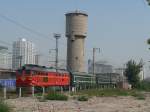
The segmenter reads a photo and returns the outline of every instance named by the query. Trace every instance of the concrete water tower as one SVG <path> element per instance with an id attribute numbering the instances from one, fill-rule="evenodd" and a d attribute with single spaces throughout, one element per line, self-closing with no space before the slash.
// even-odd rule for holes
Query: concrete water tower
<path id="1" fill-rule="evenodd" d="M 84 62 L 85 64 L 84 58 L 85 54 L 84 53 L 84 42 L 87 35 L 87 23 L 88 15 L 86 13 L 79 11 L 73 11 L 75 12 L 70 12 L 64 15 L 66 15 L 66 29 L 67 45 L 67 69 L 71 71 L 80 72 L 85 72 L 85 66 Z"/>

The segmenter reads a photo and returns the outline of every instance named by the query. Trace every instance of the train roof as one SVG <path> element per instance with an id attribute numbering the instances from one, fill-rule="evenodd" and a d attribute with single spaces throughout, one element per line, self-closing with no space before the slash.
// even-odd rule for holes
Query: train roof
<path id="1" fill-rule="evenodd" d="M 27 64 L 21 67 L 23 68 L 20 69 L 24 70 L 22 69 L 29 70 L 37 71 L 46 72 L 56 72 L 56 69 L 52 67 L 49 67 L 37 65 L 29 64 Z M 57 69 L 57 72 L 63 73 L 61 72 L 65 73 L 67 73 L 69 72 L 64 69 Z"/>
<path id="2" fill-rule="evenodd" d="M 83 75 L 89 76 L 93 76 L 95 75 L 84 72 L 71 72 L 71 74 L 76 75 L 82 75 L 85 76 Z"/>

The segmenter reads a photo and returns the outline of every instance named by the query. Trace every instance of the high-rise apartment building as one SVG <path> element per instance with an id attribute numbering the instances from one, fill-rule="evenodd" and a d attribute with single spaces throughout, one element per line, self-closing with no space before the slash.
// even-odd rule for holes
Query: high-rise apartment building
<path id="1" fill-rule="evenodd" d="M 12 55 L 9 51 L 7 47 L 1 46 L 0 47 L 0 68 L 5 69 L 11 69 L 12 67 L 12 63 L 11 65 L 12 59 Z"/>
<path id="2" fill-rule="evenodd" d="M 31 42 L 23 38 L 22 39 L 18 39 L 20 40 L 14 42 L 13 45 L 13 52 L 12 61 L 12 65 L 13 69 L 17 69 L 25 64 L 35 64 L 35 60 L 36 52 L 35 45 Z"/>

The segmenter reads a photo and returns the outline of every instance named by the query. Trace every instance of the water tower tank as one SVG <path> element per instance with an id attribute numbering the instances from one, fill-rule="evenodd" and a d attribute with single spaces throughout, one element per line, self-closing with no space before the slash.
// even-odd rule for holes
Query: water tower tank
<path id="1" fill-rule="evenodd" d="M 88 15 L 86 13 L 79 11 L 76 11 L 68 13 L 66 15 L 66 29 L 67 45 L 67 69 L 71 71 L 82 72 L 86 71 L 84 70 L 85 66 L 84 61 L 84 39 L 86 38 L 87 34 L 87 23 Z"/>

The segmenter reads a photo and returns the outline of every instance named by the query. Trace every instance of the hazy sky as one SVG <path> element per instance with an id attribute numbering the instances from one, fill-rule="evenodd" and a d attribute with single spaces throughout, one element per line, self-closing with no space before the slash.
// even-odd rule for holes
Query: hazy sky
<path id="1" fill-rule="evenodd" d="M 150 37 L 150 6 L 146 5 L 146 0 L 0 0 L 0 15 L 4 15 L 11 19 L 24 25 L 31 29 L 48 36 L 47 37 L 39 36 L 22 28 L 19 26 L 5 19 L 0 16 L 0 41 L 5 41 L 12 44 L 12 41 L 17 40 L 17 38 L 26 38 L 34 42 L 37 46 L 42 58 L 43 56 L 46 62 L 48 55 L 49 49 L 53 49 L 55 46 L 55 41 L 53 37 L 53 33 L 62 33 L 62 38 L 58 41 L 61 41 L 59 46 L 60 48 L 60 58 L 66 60 L 66 49 L 65 26 L 65 13 L 69 11 L 73 11 L 77 9 L 82 10 L 87 12 L 89 16 L 88 21 L 88 35 L 85 42 L 86 54 L 86 61 L 92 57 L 92 48 L 95 47 L 101 48 L 101 53 L 96 55 L 96 60 L 106 60 L 116 66 L 121 66 L 129 60 L 134 59 L 138 61 L 142 58 L 148 67 L 149 63 L 150 57 L 150 51 L 148 50 L 148 46 L 145 41 Z M 4 43 L 0 42 L 0 45 L 5 45 Z"/>

